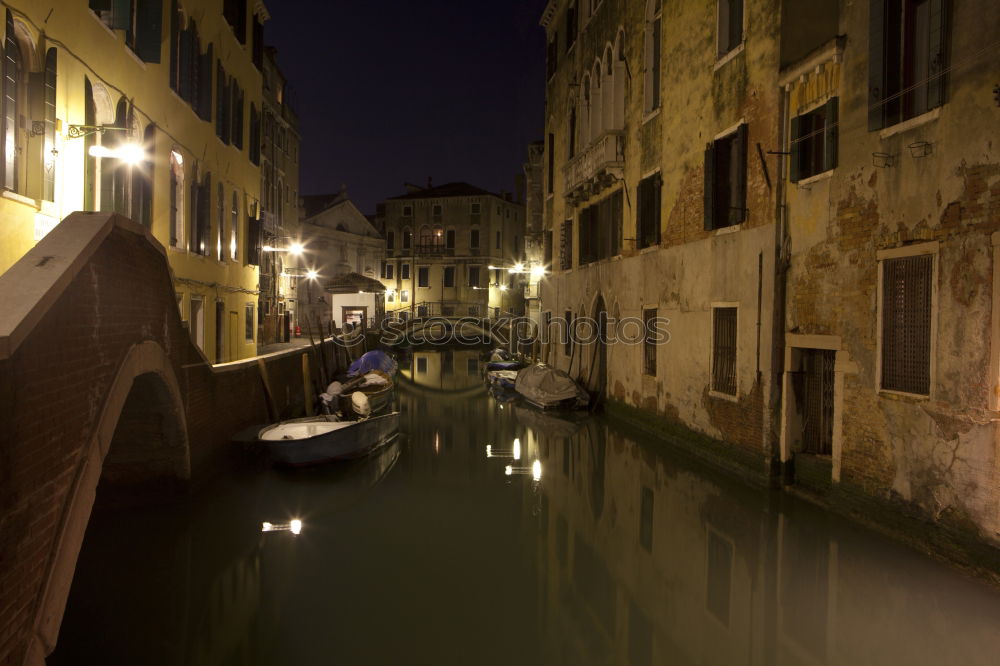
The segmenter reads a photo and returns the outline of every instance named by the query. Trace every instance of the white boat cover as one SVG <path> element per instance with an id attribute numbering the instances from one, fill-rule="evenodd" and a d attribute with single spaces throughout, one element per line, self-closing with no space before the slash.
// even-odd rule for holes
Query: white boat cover
<path id="1" fill-rule="evenodd" d="M 268 441 L 297 440 L 306 439 L 352 425 L 354 422 L 349 421 L 341 422 L 316 421 L 312 422 L 294 422 L 278 424 L 260 433 L 260 439 Z"/>
<path id="2" fill-rule="evenodd" d="M 518 373 L 515 385 L 515 390 L 531 402 L 544 407 L 554 406 L 565 401 L 572 403 L 569 407 L 581 407 L 587 405 L 589 401 L 589 395 L 566 373 L 553 367 L 542 364 L 537 364 L 523 369 Z"/>

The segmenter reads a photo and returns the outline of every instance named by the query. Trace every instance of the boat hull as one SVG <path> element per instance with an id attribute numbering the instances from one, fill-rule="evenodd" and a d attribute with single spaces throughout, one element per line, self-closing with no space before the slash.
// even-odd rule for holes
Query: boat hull
<path id="1" fill-rule="evenodd" d="M 360 421 L 346 422 L 348 425 L 332 431 L 305 438 L 266 440 L 264 436 L 266 432 L 278 426 L 270 426 L 261 431 L 259 438 L 276 464 L 290 466 L 302 466 L 319 464 L 332 461 L 349 460 L 363 457 L 393 441 L 398 436 L 399 412 L 388 414 Z M 307 425 L 324 421 L 323 417 L 305 418 L 286 423 Z"/>

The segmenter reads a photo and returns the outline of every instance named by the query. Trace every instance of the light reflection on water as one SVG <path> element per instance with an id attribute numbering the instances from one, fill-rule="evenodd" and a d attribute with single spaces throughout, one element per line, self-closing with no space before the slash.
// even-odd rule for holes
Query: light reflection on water
<path id="1" fill-rule="evenodd" d="M 380 454 L 357 464 L 287 472 L 266 469 L 243 472 L 179 506 L 122 510 L 99 508 L 89 530 L 53 664 L 596 664 L 996 664 L 1000 646 L 1000 593 L 891 542 L 844 523 L 794 499 L 759 493 L 674 459 L 651 442 L 638 443 L 598 417 L 565 419 L 493 400 L 482 388 L 477 350 L 429 351 L 404 359 L 398 393 L 404 437 Z M 261 524 L 286 525 L 302 520 L 300 535 L 287 530 L 262 533 Z M 542 476 L 532 477 L 536 459 Z"/>

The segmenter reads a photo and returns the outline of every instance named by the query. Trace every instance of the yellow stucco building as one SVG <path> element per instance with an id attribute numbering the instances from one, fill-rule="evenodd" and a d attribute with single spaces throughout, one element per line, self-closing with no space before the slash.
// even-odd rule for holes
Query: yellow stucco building
<path id="1" fill-rule="evenodd" d="M 2 131 L 2 193 L 0 197 L 0 271 L 5 271 L 72 211 L 115 211 L 147 226 L 167 249 L 181 315 L 209 362 L 218 363 L 254 355 L 258 296 L 260 165 L 262 26 L 268 15 L 262 3 L 250 0 L 60 0 L 50 3 L 16 0 L 4 3 Z"/>

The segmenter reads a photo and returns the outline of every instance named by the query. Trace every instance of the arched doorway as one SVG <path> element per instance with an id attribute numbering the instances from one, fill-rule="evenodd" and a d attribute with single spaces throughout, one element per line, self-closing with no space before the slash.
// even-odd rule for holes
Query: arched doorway
<path id="1" fill-rule="evenodd" d="M 596 329 L 590 352 L 588 375 L 586 385 L 587 390 L 596 396 L 595 400 L 596 404 L 602 402 L 606 393 L 608 351 L 607 347 L 608 335 L 608 315 L 606 306 L 602 295 L 598 294 L 592 310 L 592 319 L 596 325 Z"/>

